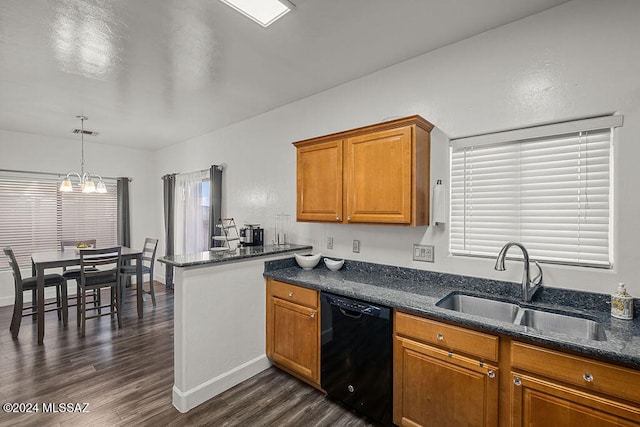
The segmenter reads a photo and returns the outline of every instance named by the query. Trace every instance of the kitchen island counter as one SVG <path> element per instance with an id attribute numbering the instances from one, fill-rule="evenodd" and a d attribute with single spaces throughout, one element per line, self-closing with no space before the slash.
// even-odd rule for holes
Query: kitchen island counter
<path id="1" fill-rule="evenodd" d="M 275 245 L 253 246 L 240 247 L 233 251 L 205 251 L 196 253 L 175 255 L 171 255 L 158 258 L 159 262 L 176 267 L 189 267 L 200 266 L 210 264 L 217 264 L 267 256 L 297 252 L 311 251 L 312 246 L 304 245 L 286 244 L 288 245 Z"/>

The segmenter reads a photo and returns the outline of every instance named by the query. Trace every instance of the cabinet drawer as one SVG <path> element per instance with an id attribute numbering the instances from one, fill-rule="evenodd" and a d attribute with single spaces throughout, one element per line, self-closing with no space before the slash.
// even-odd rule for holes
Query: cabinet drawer
<path id="1" fill-rule="evenodd" d="M 274 297 L 306 306 L 312 308 L 318 308 L 318 292 L 315 290 L 294 285 L 273 280 L 270 280 L 270 294 Z"/>
<path id="2" fill-rule="evenodd" d="M 466 354 L 475 356 L 483 360 L 498 361 L 498 337 L 491 335 L 455 326 L 400 312 L 396 312 L 395 321 L 395 328 L 396 334 L 416 339 L 420 341 L 441 347 L 451 351 L 461 352 Z"/>
<path id="3" fill-rule="evenodd" d="M 640 388 L 640 371 L 622 367 L 573 355 L 563 353 L 527 344 L 513 341 L 511 347 L 512 367 L 535 373 L 570 384 L 594 391 L 640 403 L 640 396 L 638 392 Z"/>

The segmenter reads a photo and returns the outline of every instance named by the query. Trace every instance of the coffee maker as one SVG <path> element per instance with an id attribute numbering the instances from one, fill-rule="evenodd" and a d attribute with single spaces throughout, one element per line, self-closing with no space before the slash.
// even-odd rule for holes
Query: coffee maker
<path id="1" fill-rule="evenodd" d="M 242 246 L 262 246 L 264 241 L 264 229 L 260 228 L 260 224 L 244 224 L 244 227 L 240 229 L 240 241 Z"/>

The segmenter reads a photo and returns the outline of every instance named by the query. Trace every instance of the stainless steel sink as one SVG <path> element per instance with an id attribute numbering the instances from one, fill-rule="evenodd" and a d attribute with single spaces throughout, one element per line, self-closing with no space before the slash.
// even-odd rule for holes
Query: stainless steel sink
<path id="1" fill-rule="evenodd" d="M 517 315 L 520 308 L 518 305 L 511 303 L 463 294 L 451 294 L 436 303 L 436 306 L 446 309 L 487 318 L 513 323 Z"/>
<path id="2" fill-rule="evenodd" d="M 559 333 L 574 337 L 600 341 L 606 340 L 605 331 L 601 324 L 594 320 L 568 314 L 562 314 L 521 307 L 517 304 L 477 296 L 453 293 L 447 296 L 436 303 L 438 307 L 463 313 L 524 326 L 540 331 L 546 331 Z"/>
<path id="3" fill-rule="evenodd" d="M 522 315 L 518 316 L 519 320 L 518 324 L 542 331 L 547 331 L 559 333 L 575 337 L 599 341 L 606 341 L 606 336 L 604 330 L 599 322 L 590 319 L 568 315 L 530 309 L 521 309 Z"/>

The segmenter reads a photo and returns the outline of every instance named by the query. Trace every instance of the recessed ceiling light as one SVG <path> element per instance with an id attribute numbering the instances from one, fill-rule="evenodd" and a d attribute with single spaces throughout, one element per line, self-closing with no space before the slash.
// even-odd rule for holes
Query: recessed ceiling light
<path id="1" fill-rule="evenodd" d="M 293 9 L 294 5 L 285 0 L 220 0 L 224 3 L 258 23 L 264 27 L 268 26 Z"/>

